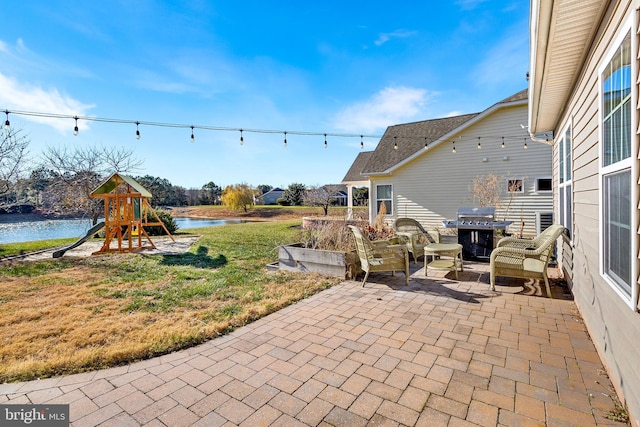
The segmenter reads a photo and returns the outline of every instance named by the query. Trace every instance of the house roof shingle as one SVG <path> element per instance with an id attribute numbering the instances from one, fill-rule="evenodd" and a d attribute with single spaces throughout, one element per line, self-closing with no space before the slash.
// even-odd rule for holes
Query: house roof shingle
<path id="1" fill-rule="evenodd" d="M 478 115 L 478 113 L 473 113 L 459 116 L 437 119 L 428 120 L 391 126 L 387 128 L 376 149 L 362 171 L 363 174 L 372 173 L 379 173 L 383 172 L 404 160 L 424 148 L 424 143 L 432 143 L 444 135 L 452 131 Z M 398 148 L 394 149 L 396 142 Z"/>
<path id="2" fill-rule="evenodd" d="M 350 168 L 345 176 L 341 182 L 356 182 L 366 180 L 366 178 L 361 174 L 374 151 L 367 151 L 365 152 L 360 152 L 352 164 Z"/>

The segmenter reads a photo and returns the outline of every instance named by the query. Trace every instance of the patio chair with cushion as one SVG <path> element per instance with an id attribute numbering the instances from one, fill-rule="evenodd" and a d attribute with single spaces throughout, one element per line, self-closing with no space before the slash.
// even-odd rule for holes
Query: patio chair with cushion
<path id="1" fill-rule="evenodd" d="M 432 243 L 440 243 L 440 234 L 436 231 L 426 231 L 417 220 L 410 218 L 398 218 L 393 222 L 393 227 L 400 242 L 405 244 L 408 250 L 412 255 L 415 263 L 417 263 L 417 258 L 424 254 L 424 247 Z"/>
<path id="2" fill-rule="evenodd" d="M 562 234 L 566 233 L 566 227 L 555 223 L 546 229 L 534 239 L 523 239 L 508 237 L 500 240 L 490 256 L 490 278 L 491 290 L 495 290 L 495 278 L 499 276 L 540 280 L 544 280 L 547 296 L 551 298 L 551 293 L 547 273 L 549 261 L 553 254 L 556 241 Z"/>
<path id="3" fill-rule="evenodd" d="M 391 271 L 394 275 L 396 271 L 404 271 L 407 286 L 409 283 L 409 258 L 407 249 L 404 244 L 392 244 L 389 240 L 372 241 L 357 227 L 349 225 L 354 235 L 357 253 L 360 260 L 362 270 L 366 272 L 361 286 L 364 286 L 368 277 L 371 272 L 386 272 Z"/>

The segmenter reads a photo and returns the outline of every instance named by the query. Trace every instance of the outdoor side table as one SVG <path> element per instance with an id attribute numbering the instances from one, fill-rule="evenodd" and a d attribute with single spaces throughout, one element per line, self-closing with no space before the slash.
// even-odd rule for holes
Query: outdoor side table
<path id="1" fill-rule="evenodd" d="M 463 273 L 462 245 L 455 243 L 433 243 L 425 246 L 424 251 L 425 276 L 426 278 L 428 268 L 441 269 L 446 269 L 455 272 L 456 278 L 458 280 L 458 269 Z M 431 261 L 429 261 L 429 257 L 431 257 Z"/>

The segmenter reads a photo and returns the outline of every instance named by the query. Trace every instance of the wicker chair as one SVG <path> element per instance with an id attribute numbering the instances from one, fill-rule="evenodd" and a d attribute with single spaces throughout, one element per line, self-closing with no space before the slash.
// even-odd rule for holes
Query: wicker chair
<path id="1" fill-rule="evenodd" d="M 436 231 L 426 231 L 419 222 L 411 218 L 398 218 L 393 222 L 393 227 L 400 242 L 406 244 L 408 250 L 413 257 L 415 263 L 417 263 L 417 258 L 424 254 L 424 247 L 432 243 L 440 243 L 440 234 Z"/>
<path id="2" fill-rule="evenodd" d="M 361 267 L 365 274 L 362 284 L 364 286 L 368 277 L 371 272 L 386 272 L 391 271 L 394 275 L 396 271 L 404 271 L 407 285 L 409 284 L 409 258 L 407 249 L 405 245 L 396 244 L 392 244 L 388 241 L 370 241 L 367 236 L 363 234 L 359 228 L 349 225 L 349 227 L 353 232 L 356 244 L 356 249 L 361 263 Z"/>
<path id="3" fill-rule="evenodd" d="M 496 248 L 492 251 L 490 259 L 490 279 L 491 289 L 495 291 L 495 278 L 498 276 L 544 280 L 547 296 L 551 299 L 551 293 L 547 273 L 548 264 L 554 249 L 556 240 L 567 231 L 565 227 L 554 223 L 534 239 L 503 238 L 498 243 Z"/>

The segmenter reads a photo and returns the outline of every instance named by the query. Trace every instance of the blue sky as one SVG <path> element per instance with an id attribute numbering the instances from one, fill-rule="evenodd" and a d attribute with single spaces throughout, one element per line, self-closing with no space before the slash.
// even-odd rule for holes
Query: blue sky
<path id="1" fill-rule="evenodd" d="M 29 134 L 31 157 L 35 159 L 45 146 L 101 145 L 130 148 L 145 163 L 134 175 L 148 174 L 170 180 L 174 185 L 199 188 L 210 180 L 221 186 L 240 183 L 285 187 L 294 182 L 313 186 L 340 182 L 360 150 L 360 137 L 327 137 L 328 147 L 324 148 L 324 133 L 381 136 L 389 125 L 480 111 L 528 86 L 525 77 L 528 67 L 528 2 L 504 0 L 413 1 L 401 2 L 377 1 L 202 1 L 178 2 L 149 0 L 96 2 L 50 0 L 45 2 L 8 2 L 3 5 L 3 24 L 0 33 L 0 109 L 195 126 L 195 143 L 190 142 L 191 129 L 140 125 L 141 139 L 135 139 L 135 125 L 79 120 L 80 134 L 73 136 L 74 119 L 50 119 L 10 114 L 11 125 Z M 289 131 L 285 148 L 283 133 L 243 132 L 244 144 L 240 145 L 240 132 L 203 130 L 196 127 Z M 365 150 L 372 150 L 380 138 L 364 138 Z M 291 134 L 295 132 L 319 133 L 315 136 Z"/>

